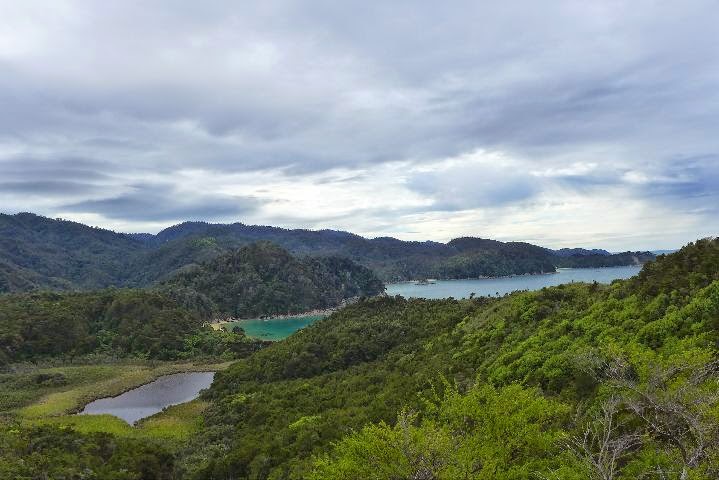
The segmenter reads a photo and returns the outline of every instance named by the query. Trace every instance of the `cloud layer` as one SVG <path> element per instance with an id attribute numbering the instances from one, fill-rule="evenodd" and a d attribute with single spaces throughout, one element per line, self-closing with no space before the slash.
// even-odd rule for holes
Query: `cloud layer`
<path id="1" fill-rule="evenodd" d="M 123 2 L 106 6 L 88 0 L 0 2 L 0 210 L 7 212 L 29 210 L 128 231 L 156 230 L 187 218 L 350 230 L 367 235 L 395 235 L 403 238 L 445 240 L 462 234 L 535 241 L 551 246 L 580 245 L 621 249 L 670 247 L 719 230 L 719 33 L 719 5 L 715 1 L 578 3 L 574 2 L 310 2 Z"/>

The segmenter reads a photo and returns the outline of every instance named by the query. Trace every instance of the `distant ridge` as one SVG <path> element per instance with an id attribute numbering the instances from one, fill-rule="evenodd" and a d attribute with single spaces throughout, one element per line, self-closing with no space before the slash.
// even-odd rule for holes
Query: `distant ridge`
<path id="1" fill-rule="evenodd" d="M 189 266 L 206 262 L 234 249 L 260 241 L 272 242 L 296 256 L 332 256 L 346 258 L 369 268 L 385 282 L 425 278 L 452 279 L 554 272 L 557 267 L 586 267 L 617 266 L 643 263 L 654 258 L 651 252 L 627 252 L 611 254 L 603 250 L 569 249 L 553 250 L 523 242 L 504 242 L 474 237 L 456 238 L 445 244 L 431 241 L 404 241 L 390 237 L 366 238 L 349 232 L 329 230 L 288 229 L 269 226 L 254 226 L 241 223 L 215 224 L 199 221 L 185 222 L 165 229 L 155 235 L 146 233 L 124 234 L 65 220 L 48 218 L 28 213 L 14 215 L 0 214 L 0 292 L 13 292 L 39 289 L 82 290 L 112 286 L 149 286 L 165 280 Z"/>

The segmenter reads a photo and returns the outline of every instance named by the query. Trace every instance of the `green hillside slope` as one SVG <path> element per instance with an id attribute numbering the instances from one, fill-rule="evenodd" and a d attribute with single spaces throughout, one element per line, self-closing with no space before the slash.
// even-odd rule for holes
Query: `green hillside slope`
<path id="1" fill-rule="evenodd" d="M 640 478 L 715 478 L 719 425 L 719 389 L 716 351 L 719 333 L 719 241 L 705 239 L 645 267 L 640 276 L 608 285 L 575 284 L 510 295 L 500 299 L 440 300 L 376 299 L 353 305 L 240 362 L 218 376 L 207 397 L 214 402 L 183 466 L 187 478 Z M 614 461 L 605 457 L 606 448 L 618 449 Z M 600 477 L 602 469 L 612 467 L 612 477 Z"/>

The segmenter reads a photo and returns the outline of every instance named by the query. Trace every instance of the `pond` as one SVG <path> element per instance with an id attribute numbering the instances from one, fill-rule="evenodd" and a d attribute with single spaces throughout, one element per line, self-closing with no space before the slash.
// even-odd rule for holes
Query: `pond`
<path id="1" fill-rule="evenodd" d="M 192 372 L 190 373 L 181 373 L 163 376 L 150 383 L 146 384 L 115 397 L 102 398 L 89 403 L 80 414 L 109 414 L 120 418 L 132 424 L 141 419 L 155 414 L 161 411 L 166 407 L 190 401 L 198 397 L 201 390 L 208 388 L 211 384 L 214 376 L 214 372 Z"/>
<path id="2" fill-rule="evenodd" d="M 434 299 L 451 297 L 458 298 L 468 298 L 472 292 L 477 296 L 489 296 L 502 295 L 519 290 L 538 290 L 542 288 L 566 283 L 579 282 L 590 282 L 609 283 L 614 280 L 628 278 L 640 272 L 642 266 L 624 266 L 620 267 L 558 269 L 557 273 L 536 275 L 525 275 L 509 277 L 456 280 L 439 280 L 435 283 L 422 285 L 408 282 L 387 285 L 387 294 L 391 296 L 398 295 L 410 297 Z"/>

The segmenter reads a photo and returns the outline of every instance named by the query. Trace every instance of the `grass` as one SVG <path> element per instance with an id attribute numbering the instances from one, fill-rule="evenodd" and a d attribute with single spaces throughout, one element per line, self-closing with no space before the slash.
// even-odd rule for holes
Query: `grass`
<path id="1" fill-rule="evenodd" d="M 70 426 L 83 433 L 96 432 L 101 432 L 113 434 L 121 436 L 138 436 L 133 427 L 121 419 L 110 415 L 67 415 L 61 416 L 26 419 L 21 423 L 25 426 L 49 425 L 62 426 Z"/>
<path id="2" fill-rule="evenodd" d="M 169 407 L 162 412 L 147 418 L 140 421 L 136 430 L 152 437 L 178 440 L 182 440 L 188 437 L 202 426 L 202 413 L 209 406 L 208 402 L 196 399 L 190 402 Z"/>
<path id="3" fill-rule="evenodd" d="M 80 432 L 105 432 L 123 436 L 160 438 L 170 440 L 183 440 L 200 426 L 201 413 L 207 406 L 206 402 L 198 400 L 170 407 L 159 413 L 141 421 L 136 428 L 111 415 L 70 415 L 81 410 L 84 405 L 97 398 L 114 396 L 149 382 L 163 375 L 182 372 L 220 370 L 229 366 L 230 362 L 218 364 L 172 363 L 100 365 L 72 366 L 43 368 L 20 374 L 0 374 L 0 387 L 3 392 L 0 399 L 0 413 L 28 425 L 49 424 L 71 426 Z M 48 385 L 37 380 L 50 377 L 62 379 L 61 384 Z"/>
<path id="4" fill-rule="evenodd" d="M 125 437 L 142 438 L 153 438 L 179 442 L 183 441 L 200 428 L 202 424 L 201 414 L 209 404 L 201 400 L 195 400 L 186 403 L 169 407 L 161 412 L 140 421 L 136 427 L 132 426 L 120 419 L 111 415 L 68 415 L 30 419 L 24 421 L 24 425 L 33 425 L 50 424 L 58 426 L 70 426 L 81 433 L 102 432 Z"/>

